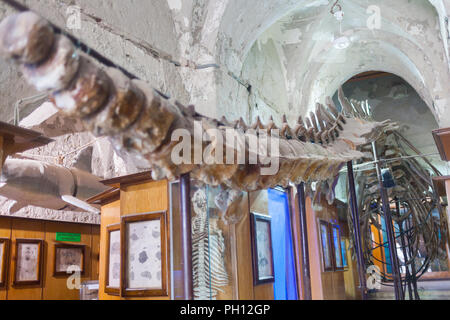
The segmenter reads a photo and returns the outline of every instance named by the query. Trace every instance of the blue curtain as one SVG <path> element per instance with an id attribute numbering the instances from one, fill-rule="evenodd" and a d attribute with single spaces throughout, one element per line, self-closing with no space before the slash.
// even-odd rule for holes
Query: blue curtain
<path id="1" fill-rule="evenodd" d="M 294 254 L 291 227 L 289 215 L 289 210 L 288 195 L 284 192 L 272 189 L 268 189 L 268 208 L 271 218 L 272 241 L 275 279 L 274 286 L 274 300 L 298 300 Z"/>

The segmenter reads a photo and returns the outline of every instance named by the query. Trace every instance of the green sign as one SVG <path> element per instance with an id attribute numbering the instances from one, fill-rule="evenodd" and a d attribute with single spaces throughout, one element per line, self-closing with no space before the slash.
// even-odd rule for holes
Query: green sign
<path id="1" fill-rule="evenodd" d="M 56 241 L 65 241 L 76 242 L 80 242 L 81 240 L 81 234 L 77 233 L 65 233 L 57 232 L 56 235 Z"/>

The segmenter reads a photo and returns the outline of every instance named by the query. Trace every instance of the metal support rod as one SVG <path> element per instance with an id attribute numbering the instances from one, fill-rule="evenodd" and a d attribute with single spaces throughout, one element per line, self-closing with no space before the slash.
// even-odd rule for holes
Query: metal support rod
<path id="1" fill-rule="evenodd" d="M 180 176 L 180 201 L 181 223 L 182 261 L 183 285 L 183 298 L 186 300 L 193 300 L 192 267 L 192 240 L 191 236 L 192 232 L 191 223 L 191 209 L 190 186 L 190 174 L 188 173 Z"/>
<path id="2" fill-rule="evenodd" d="M 390 206 L 387 193 L 382 181 L 382 177 L 381 172 L 380 163 L 378 159 L 376 147 L 376 143 L 372 141 L 372 147 L 374 158 L 376 162 L 376 168 L 379 185 L 386 228 L 387 237 L 391 262 L 392 271 L 394 283 L 395 295 L 396 300 L 402 300 L 403 296 L 403 290 L 401 282 L 401 277 L 399 268 L 398 259 L 394 234 L 392 217 L 390 210 Z"/>
<path id="3" fill-rule="evenodd" d="M 302 263 L 302 282 L 303 286 L 304 300 L 311 300 L 312 298 L 311 286 L 310 265 L 309 257 L 308 238 L 307 228 L 306 207 L 305 195 L 304 186 L 303 182 L 297 185 L 297 191 L 300 221 L 299 221 L 301 233 L 301 241 Z"/>
<path id="4" fill-rule="evenodd" d="M 413 262 L 412 260 L 411 267 L 412 281 L 414 296 L 414 300 L 420 300 L 420 297 L 418 291 L 417 284 L 417 280 L 416 273 L 417 275 L 415 264 L 415 258 Z M 405 221 L 408 231 L 411 227 L 411 221 L 412 217 L 410 217 Z M 413 253 L 410 246 L 409 249 L 409 256 L 412 257 L 413 255 Z"/>
<path id="5" fill-rule="evenodd" d="M 405 262 L 409 260 L 408 257 L 406 246 L 406 236 L 404 233 L 403 225 L 404 221 L 400 221 L 397 223 L 399 228 L 400 238 L 401 243 L 405 264 L 405 280 L 407 284 L 409 297 L 410 300 L 413 300 L 412 287 L 411 282 L 412 278 L 409 270 L 409 266 Z M 401 217 L 400 202 L 400 201 L 396 196 L 395 200 L 396 204 L 396 211 L 399 218 Z M 405 300 L 406 294 L 406 292 L 403 292 L 403 300 Z"/>
<path id="6" fill-rule="evenodd" d="M 366 273 L 364 258 L 363 253 L 361 240 L 360 223 L 358 209 L 355 186 L 352 160 L 347 163 L 347 169 L 349 185 L 350 199 L 350 205 L 352 217 L 354 233 L 355 249 L 357 258 L 357 262 L 358 270 L 361 295 L 362 300 L 367 300 Z"/>

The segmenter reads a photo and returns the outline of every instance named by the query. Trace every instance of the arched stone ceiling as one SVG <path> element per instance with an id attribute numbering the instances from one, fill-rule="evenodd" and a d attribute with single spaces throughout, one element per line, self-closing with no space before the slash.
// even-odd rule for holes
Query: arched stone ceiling
<path id="1" fill-rule="evenodd" d="M 352 76 L 358 73 L 371 70 L 381 70 L 399 75 L 412 85 L 426 103 L 441 126 L 450 124 L 450 115 L 445 111 L 450 101 L 450 78 L 447 41 L 443 36 L 447 34 L 442 22 L 447 14 L 448 6 L 437 0 L 428 1 L 420 0 L 381 0 L 376 2 L 376 9 L 380 10 L 381 26 L 372 30 L 368 28 L 368 19 L 375 14 L 366 10 L 374 3 L 367 0 L 340 0 L 345 15 L 341 25 L 329 12 L 333 1 L 322 0 L 312 1 L 233 1 L 229 0 L 224 12 L 217 35 L 217 59 L 235 73 L 246 69 L 246 60 L 250 51 L 270 40 L 274 42 L 279 54 L 278 58 L 284 68 L 278 72 L 283 74 L 290 107 L 296 112 L 285 110 L 293 119 L 313 108 L 316 101 L 322 101 L 328 95 L 332 95 L 339 86 Z M 350 39 L 351 43 L 346 49 L 335 49 L 332 41 L 343 34 Z M 258 83 L 251 83 L 253 87 L 258 87 Z M 223 89 L 218 82 L 218 91 Z"/>

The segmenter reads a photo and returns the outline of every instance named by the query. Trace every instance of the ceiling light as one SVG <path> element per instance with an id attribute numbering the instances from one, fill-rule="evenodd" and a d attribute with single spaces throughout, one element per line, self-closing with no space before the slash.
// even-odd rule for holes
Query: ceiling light
<path id="1" fill-rule="evenodd" d="M 334 49 L 335 48 L 341 50 L 345 49 L 349 47 L 351 43 L 350 39 L 346 36 L 342 36 L 338 38 L 336 38 L 333 42 Z"/>

